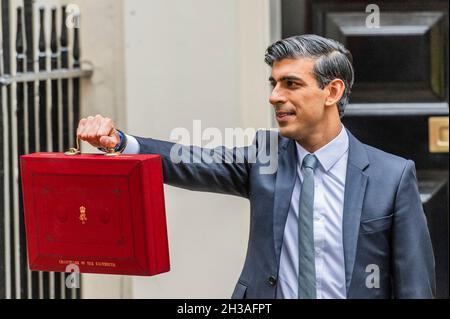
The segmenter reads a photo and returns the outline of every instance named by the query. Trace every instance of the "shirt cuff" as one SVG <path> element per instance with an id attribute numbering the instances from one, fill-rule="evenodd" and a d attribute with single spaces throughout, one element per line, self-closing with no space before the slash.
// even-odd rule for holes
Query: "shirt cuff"
<path id="1" fill-rule="evenodd" d="M 139 143 L 134 136 L 126 135 L 127 139 L 127 145 L 124 151 L 123 150 L 123 154 L 139 154 L 140 152 L 140 147 Z"/>

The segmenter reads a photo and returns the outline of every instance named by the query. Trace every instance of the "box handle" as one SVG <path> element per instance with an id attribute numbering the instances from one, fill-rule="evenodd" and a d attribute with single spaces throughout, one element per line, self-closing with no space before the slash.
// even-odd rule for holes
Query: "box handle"
<path id="1" fill-rule="evenodd" d="M 72 156 L 81 155 L 80 144 L 81 141 L 77 136 L 76 141 L 76 148 L 70 148 L 67 152 L 63 153 L 67 156 Z M 120 154 L 121 153 L 115 152 L 114 148 L 106 148 L 106 151 L 105 156 L 119 156 Z"/>

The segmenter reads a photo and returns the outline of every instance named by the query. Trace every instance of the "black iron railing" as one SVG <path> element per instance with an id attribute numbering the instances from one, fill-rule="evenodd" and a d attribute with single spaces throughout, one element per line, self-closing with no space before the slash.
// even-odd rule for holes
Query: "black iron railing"
<path id="1" fill-rule="evenodd" d="M 33 0 L 23 0 L 23 5 L 13 8 L 9 0 L 1 0 L 0 47 L 0 220 L 0 298 L 80 298 L 80 289 L 66 289 L 64 273 L 54 273 L 32 272 L 28 270 L 19 165 L 19 159 L 21 155 L 37 152 L 61 152 L 71 147 L 80 115 L 80 79 L 92 75 L 92 69 L 81 67 L 80 57 L 79 28 L 67 28 L 66 7 L 34 9 Z M 51 28 L 46 28 L 46 14 L 51 14 Z M 33 38 L 35 30 L 40 32 L 37 41 Z M 69 44 L 69 33 L 72 32 L 72 40 Z"/>

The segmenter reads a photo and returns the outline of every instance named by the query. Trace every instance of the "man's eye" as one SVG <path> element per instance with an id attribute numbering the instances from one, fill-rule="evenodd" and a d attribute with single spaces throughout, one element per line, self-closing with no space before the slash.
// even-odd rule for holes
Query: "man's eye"
<path id="1" fill-rule="evenodd" d="M 291 81 L 286 81 L 287 88 L 288 87 L 295 87 L 297 84 L 295 82 Z"/>

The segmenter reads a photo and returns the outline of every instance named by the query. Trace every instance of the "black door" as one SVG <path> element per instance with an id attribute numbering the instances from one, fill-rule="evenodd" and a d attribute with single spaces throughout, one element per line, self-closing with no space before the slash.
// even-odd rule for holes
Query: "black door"
<path id="1" fill-rule="evenodd" d="M 335 39 L 343 43 L 353 54 L 356 80 L 350 104 L 343 120 L 345 126 L 363 142 L 386 151 L 415 161 L 418 173 L 419 187 L 432 239 L 436 261 L 437 298 L 448 298 L 448 159 L 449 122 L 448 117 L 448 0 L 376 1 L 377 7 L 367 5 L 371 2 L 356 0 L 339 1 L 333 0 L 282 0 L 282 16 L 283 38 L 304 33 L 313 33 Z"/>

